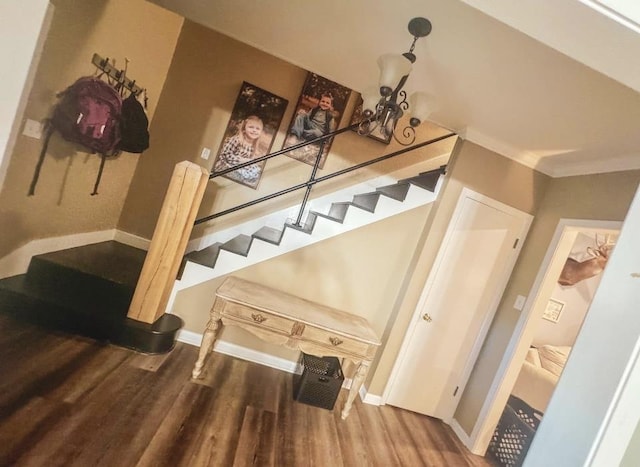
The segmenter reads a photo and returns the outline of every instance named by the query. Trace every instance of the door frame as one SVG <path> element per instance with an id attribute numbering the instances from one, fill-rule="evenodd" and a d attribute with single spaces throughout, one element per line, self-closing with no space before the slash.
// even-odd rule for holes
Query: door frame
<path id="1" fill-rule="evenodd" d="M 481 455 L 485 454 L 496 426 L 519 373 L 527 350 L 531 344 L 537 323 L 550 297 L 555 283 L 570 252 L 577 234 L 583 232 L 611 233 L 621 231 L 622 221 L 589 220 L 561 218 L 541 264 L 534 282 L 497 371 L 493 379 L 489 392 L 470 435 L 464 433 L 454 419 L 453 429 L 466 446 L 475 454 Z M 545 413 L 547 419 L 554 416 L 553 412 Z"/>
<path id="2" fill-rule="evenodd" d="M 386 404 L 394 384 L 398 384 L 401 363 L 408 353 L 410 341 L 416 326 L 420 321 L 423 310 L 436 277 L 445 258 L 447 247 L 453 236 L 454 229 L 462 215 L 465 200 L 470 199 L 515 216 L 521 220 L 521 228 L 518 236 L 519 240 L 516 246 L 512 251 L 496 288 L 496 292 L 490 302 L 479 332 L 463 369 L 458 387 L 457 395 L 452 401 L 443 420 L 448 424 L 451 420 L 466 385 L 503 294 L 512 271 L 533 220 L 533 216 L 508 205 L 476 192 L 466 187 L 463 187 L 432 266 L 425 282 L 419 299 L 407 328 L 400 348 L 382 396 L 382 404 Z"/>

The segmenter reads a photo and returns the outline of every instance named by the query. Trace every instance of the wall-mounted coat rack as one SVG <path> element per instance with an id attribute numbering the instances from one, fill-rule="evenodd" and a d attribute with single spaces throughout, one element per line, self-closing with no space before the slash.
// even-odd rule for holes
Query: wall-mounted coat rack
<path id="1" fill-rule="evenodd" d="M 99 55 L 94 53 L 92 60 L 92 64 L 105 73 L 111 78 L 119 83 L 125 88 L 136 95 L 139 95 L 144 89 L 135 83 L 137 82 L 127 77 L 125 71 L 117 68 L 111 63 L 108 58 L 104 58 Z"/>

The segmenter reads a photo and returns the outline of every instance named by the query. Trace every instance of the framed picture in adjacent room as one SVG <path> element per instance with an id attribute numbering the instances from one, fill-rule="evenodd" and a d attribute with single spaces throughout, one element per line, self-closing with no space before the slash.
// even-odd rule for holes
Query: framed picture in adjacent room
<path id="1" fill-rule="evenodd" d="M 339 128 L 352 90 L 346 87 L 313 73 L 308 73 L 287 131 L 287 135 L 283 145 L 283 149 L 318 138 Z M 319 143 L 311 143 L 286 153 L 288 156 L 314 166 L 320 148 Z M 324 145 L 320 159 L 319 167 L 323 168 L 332 143 L 332 138 L 324 141 Z"/>
<path id="2" fill-rule="evenodd" d="M 562 312 L 565 305 L 563 302 L 554 299 L 550 299 L 547 304 L 546 308 L 543 313 L 543 319 L 556 323 L 559 321 Z"/>
<path id="3" fill-rule="evenodd" d="M 269 153 L 288 104 L 287 100 L 273 94 L 247 82 L 243 82 L 234 106 L 213 166 L 214 172 L 218 172 L 263 156 Z M 251 188 L 256 189 L 261 178 L 266 161 L 262 161 L 236 170 L 222 176 Z"/>

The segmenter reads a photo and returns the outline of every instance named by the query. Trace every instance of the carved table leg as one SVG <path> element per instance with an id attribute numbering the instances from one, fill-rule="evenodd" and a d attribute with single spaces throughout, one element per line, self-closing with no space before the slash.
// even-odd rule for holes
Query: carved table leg
<path id="1" fill-rule="evenodd" d="M 206 358 L 212 349 L 218 332 L 221 327 L 221 320 L 220 313 L 216 309 L 217 299 L 210 313 L 210 318 L 206 326 L 199 352 L 198 360 L 197 361 L 192 372 L 192 378 L 196 379 L 201 376 L 203 366 Z"/>
<path id="2" fill-rule="evenodd" d="M 343 420 L 347 418 L 351 409 L 353 402 L 358 394 L 359 390 L 363 383 L 368 372 L 369 368 L 370 362 L 366 361 L 362 361 L 358 366 L 355 375 L 354 375 L 349 393 L 341 414 L 341 417 Z"/>

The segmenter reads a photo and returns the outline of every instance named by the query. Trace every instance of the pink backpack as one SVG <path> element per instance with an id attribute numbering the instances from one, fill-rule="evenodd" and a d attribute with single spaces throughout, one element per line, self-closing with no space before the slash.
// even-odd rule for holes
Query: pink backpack
<path id="1" fill-rule="evenodd" d="M 41 167 L 45 157 L 49 140 L 54 131 L 58 131 L 65 140 L 80 144 L 94 153 L 100 154 L 102 158 L 99 171 L 92 195 L 97 194 L 97 190 L 107 156 L 117 154 L 117 147 L 120 140 L 120 120 L 122 108 L 122 99 L 119 93 L 108 83 L 96 77 L 82 77 L 64 91 L 59 94 L 60 100 L 54 109 L 53 114 L 47 125 L 43 146 L 30 188 L 29 195 L 34 194 Z"/>

